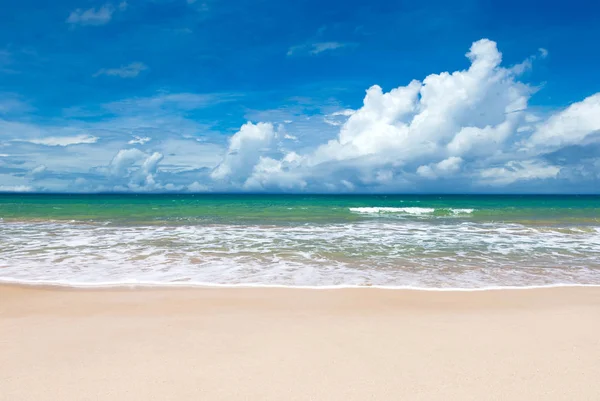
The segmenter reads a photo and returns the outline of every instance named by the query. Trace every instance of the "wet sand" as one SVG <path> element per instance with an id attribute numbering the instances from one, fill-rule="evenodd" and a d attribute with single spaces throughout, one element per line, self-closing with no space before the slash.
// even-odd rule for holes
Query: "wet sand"
<path id="1" fill-rule="evenodd" d="M 0 286 L 0 400 L 280 400 L 600 400 L 600 288 L 566 288 L 472 292 L 438 292 L 368 289 L 326 290 L 276 289 L 137 289 L 83 290 L 10 286 Z"/>

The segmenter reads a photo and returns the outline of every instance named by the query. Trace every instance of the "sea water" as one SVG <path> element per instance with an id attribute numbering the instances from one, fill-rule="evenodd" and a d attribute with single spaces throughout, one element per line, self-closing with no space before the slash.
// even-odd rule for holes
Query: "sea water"
<path id="1" fill-rule="evenodd" d="M 600 196 L 416 195 L 327 196 L 320 195 L 34 195 L 0 194 L 0 281 L 36 284 L 56 284 L 72 286 L 169 285 L 280 286 L 326 288 L 364 286 L 430 289 L 471 289 L 571 285 L 600 285 Z"/>

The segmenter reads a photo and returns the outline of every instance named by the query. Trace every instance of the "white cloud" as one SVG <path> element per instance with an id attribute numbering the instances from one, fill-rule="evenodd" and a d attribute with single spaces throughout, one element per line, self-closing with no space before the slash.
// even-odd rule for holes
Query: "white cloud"
<path id="1" fill-rule="evenodd" d="M 189 192 L 205 192 L 209 190 L 209 188 L 205 185 L 201 184 L 197 181 L 196 181 L 186 187 Z"/>
<path id="2" fill-rule="evenodd" d="M 28 185 L 18 185 L 14 186 L 8 185 L 0 185 L 0 192 L 30 192 L 34 190 L 34 188 Z"/>
<path id="3" fill-rule="evenodd" d="M 316 43 L 312 44 L 311 48 L 310 53 L 315 55 L 329 50 L 332 50 L 340 48 L 346 46 L 345 44 L 338 42 L 318 42 L 320 43 Z"/>
<path id="4" fill-rule="evenodd" d="M 255 124 L 248 122 L 241 127 L 239 131 L 230 138 L 228 150 L 222 162 L 211 172 L 211 177 L 216 180 L 230 179 L 234 181 L 241 177 L 247 177 L 259 160 L 266 147 L 270 145 L 275 136 L 275 132 L 272 124 L 268 123 L 261 123 Z"/>
<path id="5" fill-rule="evenodd" d="M 520 162 L 512 161 L 501 167 L 496 167 L 484 169 L 479 173 L 483 184 L 499 186 L 504 186 L 519 181 L 526 181 L 530 180 L 556 178 L 560 171 L 560 167 L 549 165 L 540 161 L 526 161 Z"/>
<path id="6" fill-rule="evenodd" d="M 71 12 L 66 22 L 73 25 L 86 25 L 97 26 L 107 24 L 112 18 L 115 9 L 112 5 L 108 3 L 98 8 L 92 8 L 84 10 L 80 9 Z"/>
<path id="7" fill-rule="evenodd" d="M 150 141 L 153 138 L 147 137 L 134 136 L 134 137 L 132 140 L 128 141 L 128 144 L 138 144 L 142 145 Z"/>
<path id="8" fill-rule="evenodd" d="M 355 110 L 348 109 L 344 109 L 329 114 L 324 117 L 323 120 L 325 123 L 334 126 L 341 126 L 349 117 L 355 113 Z"/>
<path id="9" fill-rule="evenodd" d="M 146 158 L 147 154 L 140 150 L 135 148 L 129 149 L 123 149 L 118 152 L 114 157 L 110 163 L 109 167 L 112 174 L 117 175 L 127 175 L 129 172 L 129 168 L 139 161 Z"/>
<path id="10" fill-rule="evenodd" d="M 27 142 L 34 144 L 49 146 L 59 146 L 63 147 L 72 145 L 96 143 L 98 139 L 97 137 L 89 135 L 82 134 L 80 135 L 73 136 L 55 137 L 51 136 L 45 137 L 28 139 L 16 140 L 14 141 Z"/>
<path id="11" fill-rule="evenodd" d="M 600 133 L 600 93 L 588 97 L 582 101 L 573 104 L 561 111 L 551 116 L 549 119 L 538 124 L 533 134 L 526 145 L 530 148 L 549 150 L 555 149 L 563 146 L 577 144 L 582 142 L 591 135 Z"/>
<path id="12" fill-rule="evenodd" d="M 463 158 L 452 156 L 438 163 L 434 163 L 432 164 L 419 166 L 416 171 L 418 175 L 422 176 L 426 178 L 435 178 L 447 176 L 454 175 L 459 171 L 461 166 L 463 162 Z"/>
<path id="13" fill-rule="evenodd" d="M 136 77 L 143 71 L 147 70 L 149 68 L 144 63 L 138 62 L 134 62 L 127 65 L 116 68 L 106 69 L 102 69 L 96 72 L 92 77 L 97 77 L 102 75 L 109 76 L 117 76 L 123 78 L 132 78 Z"/>
<path id="14" fill-rule="evenodd" d="M 163 158 L 162 154 L 158 152 L 150 154 L 141 151 L 135 148 L 123 149 L 118 152 L 109 164 L 109 170 L 112 175 L 129 178 L 128 187 L 133 190 L 153 190 L 162 188 L 155 182 L 155 175 L 158 169 L 158 165 Z"/>
<path id="15" fill-rule="evenodd" d="M 337 111 L 330 114 L 330 116 L 344 116 L 349 117 L 355 113 L 357 111 L 350 109 L 345 109 L 343 110 Z"/>
<path id="16" fill-rule="evenodd" d="M 18 106 L 0 102 L 9 112 L 0 119 L 1 155 L 0 165 L 12 174 L 0 174 L 2 188 L 28 188 L 37 190 L 206 191 L 248 190 L 291 191 L 424 191 L 498 190 L 504 187 L 532 190 L 551 187 L 556 182 L 580 182 L 588 190 L 600 184 L 600 158 L 596 155 L 600 141 L 600 93 L 560 110 L 542 113 L 528 106 L 529 100 L 538 89 L 522 81 L 521 73 L 543 58 L 544 51 L 514 66 L 502 66 L 502 56 L 494 42 L 484 39 L 474 43 L 467 55 L 470 63 L 458 71 L 434 74 L 385 90 L 376 84 L 368 89 L 358 110 L 345 109 L 337 102 L 319 106 L 297 98 L 294 110 L 285 107 L 246 113 L 247 120 L 270 122 L 246 123 L 225 143 L 222 135 L 211 135 L 213 126 L 193 120 L 194 111 L 239 98 L 236 94 L 159 93 L 155 96 L 125 99 L 86 109 L 72 109 L 70 116 L 38 124 L 31 118 L 17 114 Z M 310 46 L 302 49 L 308 55 Z"/>
<path id="17" fill-rule="evenodd" d="M 303 158 L 294 152 L 290 152 L 281 160 L 277 160 L 267 157 L 261 157 L 256 165 L 252 168 L 250 177 L 244 182 L 243 187 L 250 190 L 279 189 L 290 190 L 301 190 L 307 187 L 307 182 L 303 179 L 301 171 L 298 168 Z"/>
<path id="18" fill-rule="evenodd" d="M 600 131 L 600 93 L 549 116 L 541 116 L 528 109 L 528 100 L 538 89 L 520 81 L 520 73 L 533 66 L 534 55 L 518 66 L 506 67 L 501 66 L 502 55 L 493 41 L 483 39 L 473 43 L 467 55 L 471 65 L 465 70 L 428 75 L 423 81 L 416 80 L 385 93 L 377 84 L 368 89 L 361 109 L 335 112 L 324 116 L 324 122 L 341 127 L 336 137 L 303 154 L 283 151 L 279 159 L 262 156 L 251 148 L 241 147 L 235 150 L 254 162 L 237 170 L 236 184 L 254 188 L 308 188 L 337 189 L 362 188 L 374 185 L 385 185 L 389 188 L 413 188 L 419 177 L 431 180 L 462 177 L 466 180 L 476 177 L 478 185 L 508 185 L 521 181 L 556 179 L 562 169 L 542 159 L 543 153 L 568 145 L 583 144 Z M 226 178 L 229 174 L 213 174 L 213 178 Z M 540 48 L 540 59 L 548 54 Z M 338 121 L 335 116 L 347 118 Z"/>

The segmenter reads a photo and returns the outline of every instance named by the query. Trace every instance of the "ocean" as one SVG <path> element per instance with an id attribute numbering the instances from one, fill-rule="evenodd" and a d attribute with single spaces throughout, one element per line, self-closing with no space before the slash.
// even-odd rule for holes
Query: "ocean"
<path id="1" fill-rule="evenodd" d="M 373 286 L 378 287 L 453 290 L 574 285 L 600 285 L 600 196 L 494 195 L 131 195 L 110 194 L 101 195 L 0 194 L 0 282 L 78 286 L 119 286 L 142 285 L 173 286 L 240 286 L 337 287 Z"/>

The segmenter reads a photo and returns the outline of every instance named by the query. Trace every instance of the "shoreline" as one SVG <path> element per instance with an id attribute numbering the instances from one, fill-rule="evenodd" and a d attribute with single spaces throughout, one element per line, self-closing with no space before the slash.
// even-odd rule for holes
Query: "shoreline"
<path id="1" fill-rule="evenodd" d="M 600 400 L 600 336 L 600 288 L 547 288 L 516 291 L 443 292 L 348 289 L 324 290 L 270 288 L 153 288 L 85 289 L 0 285 L 0 399 L 29 401 L 62 400 L 232 400 L 316 400 L 349 401 L 401 399 L 422 400 L 454 399 L 459 400 L 501 399 L 522 400 Z"/>
<path id="2" fill-rule="evenodd" d="M 274 284 L 256 284 L 250 283 L 230 284 L 208 283 L 168 282 L 131 282 L 113 283 L 109 282 L 91 283 L 69 283 L 42 281 L 13 280 L 0 278 L 0 286 L 12 287 L 52 289 L 95 290 L 114 290 L 125 289 L 129 290 L 146 289 L 166 290 L 173 289 L 191 290 L 196 289 L 264 289 L 307 290 L 325 291 L 332 290 L 375 290 L 429 292 L 441 292 L 445 293 L 462 292 L 513 291 L 571 288 L 600 288 L 600 284 L 563 283 L 540 285 L 506 286 L 460 287 L 420 287 L 385 285 L 333 285 L 313 286 Z"/>

